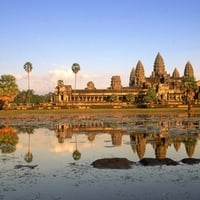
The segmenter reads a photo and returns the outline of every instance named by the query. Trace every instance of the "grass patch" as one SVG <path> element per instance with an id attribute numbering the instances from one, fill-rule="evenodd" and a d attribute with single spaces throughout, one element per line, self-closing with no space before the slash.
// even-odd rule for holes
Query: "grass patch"
<path id="1" fill-rule="evenodd" d="M 185 108 L 137 108 L 125 109 L 121 108 L 123 109 L 69 109 L 49 110 L 6 110 L 8 111 L 2 110 L 0 112 L 0 118 L 19 118 L 23 116 L 32 117 L 42 116 L 45 117 L 49 116 L 64 117 L 69 115 L 80 114 L 110 114 L 114 113 L 129 114 L 136 114 L 134 115 L 141 114 L 151 114 L 149 115 L 158 114 L 179 114 L 187 114 L 187 109 Z M 192 108 L 192 114 L 196 114 L 200 113 L 200 108 Z"/>

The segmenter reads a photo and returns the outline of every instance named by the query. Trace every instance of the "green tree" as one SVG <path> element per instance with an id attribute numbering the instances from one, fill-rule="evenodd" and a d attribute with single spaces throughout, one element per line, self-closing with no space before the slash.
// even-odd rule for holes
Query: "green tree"
<path id="1" fill-rule="evenodd" d="M 32 67 L 33 69 L 32 64 L 31 62 L 26 62 L 24 65 L 24 69 L 27 73 L 28 77 L 28 99 L 30 103 L 30 98 L 29 94 L 30 88 L 30 75 L 29 77 L 31 70 L 32 72 Z"/>
<path id="2" fill-rule="evenodd" d="M 151 88 L 148 88 L 146 96 L 144 96 L 144 102 L 147 103 L 153 103 L 157 102 L 157 97 L 155 89 Z"/>
<path id="3" fill-rule="evenodd" d="M 129 102 L 133 102 L 135 100 L 135 96 L 131 93 L 130 93 L 126 95 L 126 101 Z"/>
<path id="4" fill-rule="evenodd" d="M 117 100 L 117 95 L 115 94 L 111 94 L 109 97 L 109 101 L 114 102 L 118 101 Z"/>
<path id="5" fill-rule="evenodd" d="M 24 91 L 19 91 L 16 97 L 15 97 L 13 102 L 18 104 L 21 103 L 27 103 L 27 91 L 23 90 Z"/>
<path id="6" fill-rule="evenodd" d="M 39 95 L 34 93 L 34 90 L 30 90 L 28 95 L 28 91 L 26 91 L 22 90 L 24 91 L 19 91 L 18 95 L 15 97 L 14 102 L 15 103 L 19 104 L 20 103 L 28 103 L 28 102 L 27 98 L 29 94 L 30 99 L 30 103 L 38 104 L 43 103 L 49 103 L 51 100 L 52 93 L 50 93 L 43 95 Z"/>
<path id="7" fill-rule="evenodd" d="M 7 109 L 10 101 L 12 101 L 18 93 L 18 85 L 16 83 L 16 78 L 14 76 L 10 75 L 2 75 L 0 78 L 0 99 L 1 103 L 0 104 L 2 104 L 2 108 Z"/>
<path id="8" fill-rule="evenodd" d="M 182 78 L 180 88 L 184 93 L 184 98 L 188 106 L 188 116 L 192 115 L 191 114 L 191 106 L 194 99 L 195 92 L 197 89 L 197 85 L 194 77 L 188 76 L 186 76 Z"/>

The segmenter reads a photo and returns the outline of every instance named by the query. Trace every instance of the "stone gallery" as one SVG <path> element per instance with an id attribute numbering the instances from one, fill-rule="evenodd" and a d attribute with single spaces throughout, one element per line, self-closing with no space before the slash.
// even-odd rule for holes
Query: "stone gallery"
<path id="1" fill-rule="evenodd" d="M 133 67 L 130 73 L 129 86 L 122 86 L 121 81 L 121 77 L 117 75 L 111 77 L 111 82 L 110 86 L 106 89 L 97 89 L 92 81 L 88 81 L 86 89 L 73 89 L 71 85 L 65 85 L 63 80 L 59 80 L 52 97 L 52 101 L 54 105 L 63 106 L 77 105 L 78 106 L 89 106 L 112 105 L 136 105 L 144 103 L 144 98 L 150 88 L 154 90 L 156 94 L 156 104 L 165 105 L 183 105 L 184 101 L 185 91 L 181 90 L 181 82 L 184 77 L 194 77 L 194 71 L 191 63 L 188 61 L 185 66 L 183 75 L 180 74 L 177 68 L 175 68 L 171 75 L 165 70 L 165 64 L 163 58 L 159 52 L 155 59 L 152 74 L 148 77 L 146 77 L 144 67 L 140 59 L 135 67 Z M 199 98 L 199 91 L 200 81 L 196 81 L 198 88 L 195 94 L 193 99 L 196 104 L 200 103 Z"/>

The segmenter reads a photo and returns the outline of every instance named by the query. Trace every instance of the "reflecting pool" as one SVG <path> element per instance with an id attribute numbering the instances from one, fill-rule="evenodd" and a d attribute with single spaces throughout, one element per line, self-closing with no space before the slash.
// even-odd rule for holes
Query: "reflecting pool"
<path id="1" fill-rule="evenodd" d="M 120 199 L 176 199 L 180 197 L 183 199 L 198 199 L 199 192 L 200 174 L 199 164 L 195 165 L 186 165 L 182 163 L 178 166 L 167 166 L 145 167 L 140 165 L 139 162 L 142 158 L 170 158 L 174 160 L 179 161 L 185 158 L 200 158 L 200 120 L 199 116 L 190 118 L 180 116 L 162 115 L 122 115 L 118 114 L 113 116 L 96 115 L 85 115 L 75 116 L 63 119 L 46 122 L 29 121 L 23 122 L 16 121 L 11 123 L 2 124 L 0 128 L 0 154 L 1 158 L 0 177 L 0 199 L 80 199 L 84 198 L 93 199 L 111 198 Z M 112 158 L 115 157 L 126 158 L 137 163 L 131 169 L 127 170 L 103 170 L 92 168 L 91 163 L 95 160 L 101 158 Z"/>

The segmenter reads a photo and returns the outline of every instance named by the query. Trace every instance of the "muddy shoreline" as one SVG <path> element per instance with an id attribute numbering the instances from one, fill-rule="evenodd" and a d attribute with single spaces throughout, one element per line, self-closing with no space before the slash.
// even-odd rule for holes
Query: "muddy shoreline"
<path id="1" fill-rule="evenodd" d="M 6 110 L 8 111 L 2 110 L 0 112 L 0 124 L 5 123 L 6 121 L 10 122 L 19 121 L 17 122 L 24 121 L 24 122 L 31 121 L 35 121 L 35 123 L 42 121 L 46 122 L 51 121 L 56 121 L 61 120 L 65 118 L 76 118 L 93 117 L 97 116 L 101 117 L 108 116 L 116 116 L 120 117 L 125 116 L 151 115 L 160 116 L 168 115 L 184 117 L 188 117 L 187 112 L 187 110 L 182 108 L 161 108 L 159 109 L 88 109 L 84 110 L 78 109 L 71 109 L 65 110 L 67 109 L 57 110 Z M 199 116 L 200 110 L 200 108 L 193 108 L 192 112 L 192 116 L 197 117 L 195 116 Z"/>

